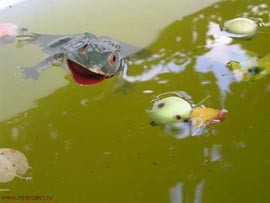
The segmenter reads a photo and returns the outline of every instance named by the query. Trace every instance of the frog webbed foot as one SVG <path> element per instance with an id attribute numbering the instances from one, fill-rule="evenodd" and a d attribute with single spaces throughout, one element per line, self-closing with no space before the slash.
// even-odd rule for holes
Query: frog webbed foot
<path id="1" fill-rule="evenodd" d="M 20 69 L 20 73 L 18 74 L 23 75 L 24 75 L 24 79 L 28 79 L 31 78 L 35 80 L 37 80 L 39 77 L 40 73 L 51 66 L 51 62 L 50 64 L 51 58 L 49 57 L 47 58 L 38 64 L 34 66 L 26 67 L 19 67 Z"/>
<path id="2" fill-rule="evenodd" d="M 20 67 L 21 71 L 20 69 L 20 74 L 24 76 L 24 79 L 28 79 L 31 78 L 35 80 L 37 80 L 39 77 L 39 72 L 36 67 Z"/>

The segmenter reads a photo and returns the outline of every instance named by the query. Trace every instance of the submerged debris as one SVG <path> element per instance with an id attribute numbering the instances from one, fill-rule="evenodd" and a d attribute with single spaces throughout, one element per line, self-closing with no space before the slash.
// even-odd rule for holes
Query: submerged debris
<path id="1" fill-rule="evenodd" d="M 12 181 L 15 177 L 18 177 L 24 179 L 29 179 L 25 177 L 23 177 L 26 173 L 29 168 L 28 160 L 27 159 L 25 155 L 21 152 L 17 150 L 8 148 L 0 148 L 0 182 L 8 182 Z"/>
<path id="2" fill-rule="evenodd" d="M 227 63 L 227 67 L 233 72 L 233 76 L 239 81 L 252 81 L 257 80 L 262 78 L 270 73 L 270 54 L 268 54 L 261 58 L 255 58 L 255 60 L 249 61 L 251 62 L 246 65 L 245 63 L 244 65 L 240 62 L 232 60 Z"/>

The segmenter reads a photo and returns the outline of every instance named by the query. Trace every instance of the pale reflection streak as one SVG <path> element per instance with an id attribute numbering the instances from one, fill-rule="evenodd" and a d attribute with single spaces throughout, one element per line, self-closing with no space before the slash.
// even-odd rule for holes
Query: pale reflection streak
<path id="1" fill-rule="evenodd" d="M 170 195 L 171 203 L 183 203 L 183 198 L 182 200 L 183 192 L 183 183 L 181 182 L 179 182 L 176 186 L 170 189 Z"/>
<path id="2" fill-rule="evenodd" d="M 165 127 L 165 131 L 169 133 L 170 132 L 177 130 L 178 131 L 177 134 L 174 135 L 175 138 L 180 139 L 184 139 L 191 136 L 193 137 L 197 136 L 202 135 L 202 134 L 207 132 L 207 128 L 206 130 L 205 126 L 195 127 L 197 126 L 192 126 L 190 122 L 186 122 L 182 123 L 177 123 L 173 126 L 167 125 Z"/>
<path id="3" fill-rule="evenodd" d="M 219 161 L 222 157 L 221 153 L 222 149 L 222 145 L 216 144 L 212 145 L 214 146 L 207 148 L 209 147 L 205 147 L 204 150 L 204 156 L 207 161 L 214 162 Z"/>
<path id="4" fill-rule="evenodd" d="M 176 186 L 171 188 L 169 192 L 170 198 L 170 202 L 173 203 L 184 203 L 186 198 L 187 199 L 188 199 L 187 195 L 189 196 L 193 196 L 191 195 L 190 195 L 190 191 L 189 191 L 186 193 L 183 192 L 184 187 L 184 183 L 183 182 L 179 182 Z M 197 184 L 195 188 L 193 202 L 196 203 L 202 203 L 202 197 L 203 187 L 205 183 L 205 180 L 202 180 Z M 186 196 L 184 195 L 185 193 L 186 195 Z"/>
<path id="5" fill-rule="evenodd" d="M 191 61 L 191 58 L 187 55 L 183 53 L 179 52 L 174 53 L 170 56 L 164 56 L 166 55 L 166 51 L 165 49 L 161 49 L 159 54 L 152 55 L 151 57 L 146 60 L 141 60 L 134 63 L 136 64 L 143 65 L 143 64 L 148 62 L 152 62 L 156 60 L 158 60 L 162 61 L 160 63 L 153 65 L 151 65 L 150 69 L 146 70 L 142 73 L 134 76 L 128 75 L 128 69 L 127 64 L 124 64 L 123 74 L 122 76 L 126 81 L 131 82 L 135 82 L 139 81 L 142 82 L 147 81 L 153 79 L 159 75 L 159 74 L 172 72 L 170 73 L 178 73 L 184 70 Z M 160 60 L 161 59 L 165 59 L 164 60 Z"/>
<path id="6" fill-rule="evenodd" d="M 202 197 L 203 187 L 205 183 L 205 182 L 203 179 L 201 182 L 197 184 L 195 191 L 194 203 L 202 203 Z"/>
<path id="7" fill-rule="evenodd" d="M 229 87 L 232 83 L 237 81 L 226 66 L 227 62 L 232 60 L 243 61 L 248 61 L 250 60 L 246 53 L 246 51 L 242 49 L 240 45 L 236 44 L 235 45 L 231 44 L 232 38 L 223 35 L 218 24 L 211 22 L 209 24 L 209 30 L 207 34 L 209 36 L 213 36 L 213 39 L 209 38 L 206 42 L 206 47 L 210 49 L 210 51 L 203 55 L 199 57 L 196 62 L 195 69 L 199 72 L 205 73 L 212 72 L 215 76 L 217 80 L 216 82 L 220 89 L 223 94 L 230 91 Z M 233 77 L 227 77 L 223 74 L 231 75 Z"/>
<path id="8" fill-rule="evenodd" d="M 194 194 L 191 188 L 185 188 L 190 186 L 185 185 L 184 181 L 182 181 L 178 182 L 176 186 L 172 187 L 169 191 L 170 201 L 172 203 L 177 203 L 192 202 L 193 199 L 193 203 L 202 203 L 203 197 L 203 189 L 205 184 L 205 180 L 201 180 L 200 182 L 195 185 Z M 206 161 L 215 162 L 221 160 L 222 156 L 221 152 L 222 150 L 222 145 L 218 144 L 213 144 L 213 146 L 209 147 L 205 147 L 203 153 Z"/>

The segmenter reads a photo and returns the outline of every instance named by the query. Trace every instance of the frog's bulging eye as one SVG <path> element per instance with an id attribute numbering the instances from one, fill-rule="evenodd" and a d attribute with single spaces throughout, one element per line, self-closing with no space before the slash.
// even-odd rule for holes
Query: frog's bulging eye
<path id="1" fill-rule="evenodd" d="M 88 44 L 84 44 L 80 49 L 80 53 L 83 54 L 85 54 L 86 53 L 88 48 Z"/>
<path id="2" fill-rule="evenodd" d="M 111 53 L 108 59 L 109 64 L 113 65 L 115 63 L 116 59 L 116 55 L 113 53 Z"/>

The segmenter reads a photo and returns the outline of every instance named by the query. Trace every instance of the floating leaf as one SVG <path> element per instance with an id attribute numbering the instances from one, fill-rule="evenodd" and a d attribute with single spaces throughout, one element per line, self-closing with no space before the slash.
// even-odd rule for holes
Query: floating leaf
<path id="1" fill-rule="evenodd" d="M 1 148 L 0 150 L 0 154 L 3 155 L 5 155 L 8 159 L 14 163 L 16 170 L 16 174 L 21 176 L 25 174 L 27 171 L 29 167 L 28 161 L 25 155 L 21 152 L 17 150 L 8 148 Z"/>
<path id="2" fill-rule="evenodd" d="M 27 159 L 25 155 L 21 152 L 17 150 L 8 148 L 0 148 L 0 182 L 8 182 L 13 180 L 15 176 L 16 177 L 24 178 L 21 176 L 25 175 L 25 174 L 29 168 L 28 160 Z"/>
<path id="3" fill-rule="evenodd" d="M 11 181 L 15 178 L 16 174 L 16 169 L 13 165 L 13 164 L 6 156 L 2 155 L 0 155 L 0 182 L 9 182 Z"/>

